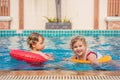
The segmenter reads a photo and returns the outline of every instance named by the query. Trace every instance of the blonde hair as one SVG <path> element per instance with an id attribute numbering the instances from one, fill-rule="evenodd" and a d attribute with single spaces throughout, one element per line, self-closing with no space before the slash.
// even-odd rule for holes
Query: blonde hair
<path id="1" fill-rule="evenodd" d="M 85 38 L 82 36 L 76 36 L 72 38 L 70 44 L 70 48 L 73 49 L 73 46 L 77 41 L 81 41 L 86 47 L 87 45 Z"/>
<path id="2" fill-rule="evenodd" d="M 27 39 L 27 43 L 31 49 L 33 48 L 32 46 L 34 43 L 35 45 L 38 40 L 39 42 L 39 37 L 41 37 L 44 42 L 44 38 L 41 34 L 37 33 L 33 32 L 35 33 L 31 33 Z"/>

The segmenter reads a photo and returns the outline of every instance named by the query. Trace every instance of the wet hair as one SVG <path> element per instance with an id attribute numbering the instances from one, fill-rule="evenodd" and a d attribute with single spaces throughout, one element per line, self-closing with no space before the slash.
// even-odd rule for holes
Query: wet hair
<path id="1" fill-rule="evenodd" d="M 85 38 L 82 36 L 76 36 L 72 38 L 70 44 L 70 48 L 73 49 L 73 46 L 77 41 L 81 41 L 86 47 L 87 45 Z"/>
<path id="2" fill-rule="evenodd" d="M 35 33 L 31 33 L 27 39 L 27 43 L 31 49 L 33 48 L 32 45 L 35 44 L 37 44 L 35 43 L 39 41 L 39 37 L 41 37 L 44 42 L 44 38 L 41 34 L 37 33 L 33 32 Z"/>

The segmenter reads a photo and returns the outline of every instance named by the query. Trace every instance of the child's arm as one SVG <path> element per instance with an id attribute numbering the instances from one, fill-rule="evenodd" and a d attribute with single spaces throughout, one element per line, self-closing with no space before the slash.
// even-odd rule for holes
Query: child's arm
<path id="1" fill-rule="evenodd" d="M 48 60 L 54 60 L 53 56 L 49 54 L 44 54 L 46 55 Z"/>
<path id="2" fill-rule="evenodd" d="M 53 59 L 52 55 L 48 54 L 45 54 L 41 52 L 38 53 L 46 59 L 49 60 L 53 60 Z"/>
<path id="3" fill-rule="evenodd" d="M 95 54 L 88 54 L 90 55 L 86 58 L 92 63 L 90 64 L 93 64 L 99 65 L 99 62 Z"/>

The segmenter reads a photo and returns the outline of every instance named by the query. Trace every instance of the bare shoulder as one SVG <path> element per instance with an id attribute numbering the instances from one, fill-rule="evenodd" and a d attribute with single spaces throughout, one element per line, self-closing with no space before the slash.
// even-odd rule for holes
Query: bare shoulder
<path id="1" fill-rule="evenodd" d="M 89 50 L 88 49 L 87 53 L 93 52 L 95 51 Z"/>
<path id="2" fill-rule="evenodd" d="M 90 50 L 88 50 L 87 53 L 87 57 L 88 59 L 92 59 L 95 58 L 93 59 L 97 58 L 95 52 L 94 52 Z"/>

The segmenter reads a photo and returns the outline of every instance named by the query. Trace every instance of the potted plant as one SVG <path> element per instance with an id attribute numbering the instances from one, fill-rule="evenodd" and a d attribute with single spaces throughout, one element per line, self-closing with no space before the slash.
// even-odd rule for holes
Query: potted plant
<path id="1" fill-rule="evenodd" d="M 70 20 L 65 18 L 61 20 L 59 20 L 56 18 L 52 18 L 44 17 L 46 18 L 48 22 L 46 24 L 46 29 L 71 29 L 71 24 Z"/>

